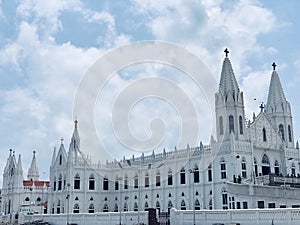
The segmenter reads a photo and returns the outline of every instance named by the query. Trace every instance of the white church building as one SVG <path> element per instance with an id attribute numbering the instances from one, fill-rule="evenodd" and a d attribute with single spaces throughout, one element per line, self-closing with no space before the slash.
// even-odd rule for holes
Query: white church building
<path id="1" fill-rule="evenodd" d="M 155 208 L 162 212 L 168 212 L 172 208 L 179 210 L 217 210 L 263 208 L 295 208 L 300 207 L 300 195 L 299 146 L 294 139 L 291 107 L 286 98 L 274 62 L 271 76 L 268 97 L 266 105 L 261 105 L 261 112 L 250 121 L 246 121 L 245 115 L 244 96 L 238 85 L 226 48 L 220 79 L 219 88 L 215 94 L 216 135 L 212 137 L 208 145 L 200 144 L 194 147 L 189 146 L 185 149 L 176 149 L 156 154 L 139 156 L 103 164 L 93 162 L 85 154 L 88 150 L 81 150 L 80 145 L 79 125 L 76 119 L 72 138 L 67 149 L 62 140 L 58 151 L 54 150 L 51 163 L 49 181 L 39 181 L 39 174 L 37 166 L 35 152 L 28 173 L 27 180 L 24 179 L 21 156 L 16 160 L 14 152 L 10 151 L 8 159 L 3 174 L 3 180 L 1 210 L 3 214 L 17 214 L 21 212 L 34 213 L 60 214 L 65 213 L 86 213 L 132 211 L 143 211 L 149 208 Z"/>

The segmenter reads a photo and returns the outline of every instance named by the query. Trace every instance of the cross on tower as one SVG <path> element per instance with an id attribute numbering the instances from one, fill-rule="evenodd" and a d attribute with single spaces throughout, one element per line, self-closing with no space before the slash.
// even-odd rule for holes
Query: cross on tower
<path id="1" fill-rule="evenodd" d="M 223 51 L 225 52 L 225 56 L 228 57 L 229 50 L 227 48 Z"/>
<path id="2" fill-rule="evenodd" d="M 276 65 L 274 61 L 272 65 L 274 72 L 275 70 L 275 69 L 277 65 Z"/>

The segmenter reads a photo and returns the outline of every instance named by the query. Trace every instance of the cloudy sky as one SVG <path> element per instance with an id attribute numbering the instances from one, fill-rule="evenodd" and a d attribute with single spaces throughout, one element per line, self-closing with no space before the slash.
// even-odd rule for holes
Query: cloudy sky
<path id="1" fill-rule="evenodd" d="M 241 89 L 243 90 L 246 102 L 246 116 L 251 119 L 253 112 L 259 113 L 258 104 L 266 102 L 273 60 L 278 64 L 277 68 L 287 99 L 291 103 L 294 119 L 295 140 L 300 138 L 300 111 L 299 96 L 300 74 L 300 28 L 299 17 L 300 1 L 292 0 L 287 4 L 285 0 L 272 1 L 240 0 L 178 0 L 166 1 L 140 0 L 105 1 L 56 0 L 46 1 L 28 0 L 22 1 L 0 0 L 0 149 L 1 153 L 0 168 L 4 167 L 10 148 L 22 156 L 24 171 L 26 176 L 33 150 L 37 151 L 38 165 L 43 179 L 49 175 L 49 166 L 54 146 L 59 147 L 61 138 L 64 138 L 64 145 L 68 148 L 74 125 L 73 103 L 80 84 L 90 67 L 109 50 L 130 43 L 147 40 L 160 40 L 176 44 L 195 54 L 207 65 L 215 80 L 219 80 L 225 46 L 230 50 L 230 58 Z M 79 124 L 87 118 L 77 118 L 83 153 L 93 156 L 93 161 L 105 162 L 107 155 L 119 159 L 123 156 L 139 155 L 140 153 L 125 148 L 126 143 L 120 144 L 112 125 L 112 112 L 114 103 L 124 90 L 143 78 L 160 77 L 178 86 L 192 102 L 198 114 L 200 140 L 208 144 L 212 130 L 211 122 L 213 115 L 208 106 L 215 102 L 208 102 L 204 92 L 183 72 L 173 67 L 159 63 L 139 63 L 121 69 L 114 74 L 101 90 L 94 105 L 94 121 L 97 135 L 102 147 L 98 149 L 97 143 L 89 137 L 89 130 L 82 129 Z M 174 149 L 182 133 L 180 129 L 183 116 L 173 100 L 168 101 L 159 95 L 137 101 L 131 108 L 128 125 L 134 137 L 146 141 L 151 135 L 151 127 L 149 121 L 159 117 L 165 124 L 164 140 L 155 148 L 158 152 L 165 146 L 167 150 Z M 118 118 L 116 124 L 122 123 L 122 118 Z"/>

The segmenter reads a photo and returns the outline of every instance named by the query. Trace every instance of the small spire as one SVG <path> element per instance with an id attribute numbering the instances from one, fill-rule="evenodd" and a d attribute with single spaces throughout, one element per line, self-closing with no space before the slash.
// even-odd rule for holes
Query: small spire
<path id="1" fill-rule="evenodd" d="M 9 152 L 10 150 L 10 157 L 12 155 L 12 151 L 14 150 L 10 149 Z"/>
<path id="2" fill-rule="evenodd" d="M 272 65 L 274 72 L 275 70 L 277 65 L 276 65 L 274 61 Z"/>
<path id="3" fill-rule="evenodd" d="M 224 51 L 226 57 L 228 57 L 229 51 L 226 47 L 226 49 Z"/>
<path id="4" fill-rule="evenodd" d="M 62 138 L 59 140 L 61 141 L 61 145 L 63 145 L 63 143 L 64 139 Z"/>

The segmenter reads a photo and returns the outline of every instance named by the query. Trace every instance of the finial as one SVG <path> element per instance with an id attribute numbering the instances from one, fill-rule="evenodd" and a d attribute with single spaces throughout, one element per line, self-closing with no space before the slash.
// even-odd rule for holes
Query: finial
<path id="1" fill-rule="evenodd" d="M 228 57 L 229 51 L 227 48 L 223 51 L 225 52 L 225 56 Z"/>
<path id="2" fill-rule="evenodd" d="M 62 145 L 63 144 L 63 140 L 65 139 L 61 138 L 60 140 Z"/>
<path id="3" fill-rule="evenodd" d="M 34 149 L 33 152 L 34 156 L 36 152 Z"/>
<path id="4" fill-rule="evenodd" d="M 275 70 L 277 65 L 276 65 L 274 61 L 272 65 L 274 72 Z"/>
<path id="5" fill-rule="evenodd" d="M 76 129 L 77 127 L 78 121 L 76 116 L 75 118 L 75 122 L 74 120 L 75 126 Z"/>

